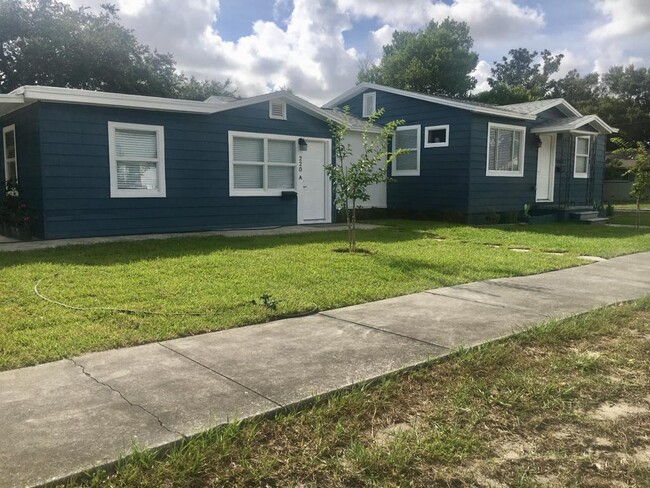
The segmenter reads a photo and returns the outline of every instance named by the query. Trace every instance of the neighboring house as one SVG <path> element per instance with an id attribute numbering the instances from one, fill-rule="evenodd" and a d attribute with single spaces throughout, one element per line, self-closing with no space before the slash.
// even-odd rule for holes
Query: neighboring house
<path id="1" fill-rule="evenodd" d="M 535 205 L 539 208 L 560 209 L 592 205 L 603 201 L 603 179 L 606 135 L 617 131 L 595 115 L 584 116 L 563 99 L 557 99 L 502 106 L 488 105 L 407 91 L 369 83 L 361 83 L 326 104 L 324 108 L 349 107 L 351 115 L 363 118 L 380 108 L 386 110 L 377 123 L 403 118 L 405 122 L 395 133 L 394 146 L 411 150 L 397 158 L 390 169 L 390 175 L 394 181 L 385 185 L 387 208 L 435 215 L 450 214 L 471 222 L 484 222 L 487 214 L 521 212 L 525 204 Z"/>
<path id="2" fill-rule="evenodd" d="M 198 102 L 47 87 L 26 86 L 0 97 L 0 126 L 3 131 L 3 157 L 4 179 L 17 178 L 21 197 L 27 201 L 36 218 L 34 232 L 36 236 L 49 239 L 70 237 L 191 231 L 331 222 L 333 214 L 331 188 L 323 167 L 333 161 L 328 120 L 342 121 L 340 113 L 319 108 L 291 93 L 279 92 L 242 100 L 214 97 L 204 102 Z M 351 120 L 350 137 L 354 138 L 365 122 Z"/>
<path id="3" fill-rule="evenodd" d="M 0 97 L 0 125 L 3 135 L 2 162 L 4 180 L 15 179 L 34 217 L 34 235 L 48 239 L 75 237 L 175 232 L 332 222 L 335 212 L 332 206 L 332 189 L 323 166 L 333 163 L 329 121 L 344 123 L 350 128 L 346 141 L 359 155 L 362 131 L 370 114 L 378 107 L 386 110 L 379 123 L 396 119 L 406 120 L 393 137 L 394 146 L 411 150 L 399 156 L 388 171 L 394 182 L 372 186 L 370 201 L 361 205 L 428 215 L 450 214 L 471 222 L 483 222 L 488 213 L 520 212 L 527 203 L 556 210 L 602 202 L 605 136 L 616 131 L 595 115 L 583 116 L 562 99 L 499 107 L 410 92 L 363 82 L 320 108 L 286 91 L 240 100 L 217 96 L 201 102 L 28 85 Z M 340 108 L 349 105 L 352 117 L 344 118 Z"/>

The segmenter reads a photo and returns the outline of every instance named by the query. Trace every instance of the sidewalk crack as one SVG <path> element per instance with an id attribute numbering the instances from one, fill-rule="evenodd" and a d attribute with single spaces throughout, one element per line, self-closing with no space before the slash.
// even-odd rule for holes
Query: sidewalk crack
<path id="1" fill-rule="evenodd" d="M 172 352 L 177 354 L 186 359 L 194 363 L 231 382 L 236 384 L 245 389 L 263 398 L 279 407 L 283 407 L 286 405 L 279 403 L 257 391 L 216 370 L 211 368 L 200 362 L 170 347 L 162 343 L 158 342 L 157 344 L 163 347 Z"/>
<path id="2" fill-rule="evenodd" d="M 343 322 L 371 329 L 380 332 L 404 338 L 413 341 L 422 343 L 431 346 L 447 350 L 451 350 L 449 347 L 429 341 L 417 338 L 407 335 L 370 325 L 348 319 L 343 318 L 331 315 L 326 312 L 320 312 L 319 315 L 320 315 Z"/>
<path id="3" fill-rule="evenodd" d="M 169 433 L 178 435 L 184 438 L 187 437 L 183 434 L 173 430 L 167 427 L 157 415 L 150 411 L 140 404 L 134 403 L 125 397 L 119 390 L 107 383 L 105 383 L 99 380 L 86 371 L 85 366 L 76 362 L 74 359 L 70 358 L 68 359 L 76 366 L 81 369 L 82 373 L 89 378 L 95 382 L 100 385 L 108 388 L 112 391 L 116 393 L 128 404 L 133 407 L 140 409 L 155 419 L 163 429 L 169 432 Z"/>

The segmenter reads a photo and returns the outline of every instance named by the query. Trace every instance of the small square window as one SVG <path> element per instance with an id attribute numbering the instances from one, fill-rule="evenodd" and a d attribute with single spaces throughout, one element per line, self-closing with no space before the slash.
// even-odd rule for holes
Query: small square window
<path id="1" fill-rule="evenodd" d="M 427 148 L 440 147 L 444 147 L 449 146 L 449 125 L 442 125 L 438 126 L 431 126 L 425 128 L 425 142 L 424 147 Z"/>

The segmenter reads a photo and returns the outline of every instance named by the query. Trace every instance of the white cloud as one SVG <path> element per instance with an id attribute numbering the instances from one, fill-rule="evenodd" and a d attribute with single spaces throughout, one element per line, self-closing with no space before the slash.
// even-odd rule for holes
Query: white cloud
<path id="1" fill-rule="evenodd" d="M 373 51 L 377 53 L 381 53 L 383 46 L 387 45 L 391 43 L 393 34 L 397 30 L 386 23 L 380 28 L 371 32 L 371 40 Z"/>
<path id="2" fill-rule="evenodd" d="M 424 26 L 431 20 L 441 21 L 448 17 L 469 23 L 473 38 L 478 41 L 494 42 L 510 39 L 515 39 L 520 35 L 541 29 L 545 25 L 544 14 L 541 9 L 518 5 L 514 0 L 455 0 L 450 4 L 437 0 L 412 0 L 400 2 L 399 8 L 395 8 L 395 0 L 338 0 L 339 7 L 357 17 L 374 17 L 397 29 L 412 29 Z"/>
<path id="3" fill-rule="evenodd" d="M 650 28 L 650 7 L 647 0 L 597 0 L 595 3 L 596 9 L 602 13 L 608 20 L 606 24 L 592 30 L 589 34 L 589 38 L 593 40 L 608 40 L 620 38 L 627 38 L 638 35 L 647 39 Z"/>
<path id="4" fill-rule="evenodd" d="M 477 84 L 475 88 L 471 93 L 477 93 L 489 90 L 490 86 L 487 80 L 491 75 L 491 64 L 484 60 L 480 60 L 475 69 L 470 75 L 477 79 Z"/>

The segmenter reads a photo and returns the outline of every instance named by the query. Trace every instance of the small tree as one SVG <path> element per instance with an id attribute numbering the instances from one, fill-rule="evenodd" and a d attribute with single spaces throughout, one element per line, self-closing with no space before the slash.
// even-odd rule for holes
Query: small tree
<path id="1" fill-rule="evenodd" d="M 624 154 L 634 160 L 635 164 L 624 174 L 633 176 L 634 179 L 631 188 L 630 195 L 635 198 L 636 204 L 636 228 L 640 228 L 641 204 L 641 200 L 645 198 L 650 190 L 650 155 L 646 146 L 643 142 L 638 141 L 633 145 L 627 143 L 620 138 L 614 138 L 612 141 L 620 147 L 613 152 L 620 154 Z"/>
<path id="2" fill-rule="evenodd" d="M 372 130 L 376 121 L 381 117 L 384 111 L 380 109 L 370 116 L 364 126 L 362 134 L 362 145 L 360 154 L 354 155 L 351 146 L 346 140 L 346 135 L 348 131 L 349 107 L 344 107 L 343 112 L 343 118 L 342 122 L 329 121 L 332 138 L 335 159 L 334 164 L 325 165 L 326 172 L 334 187 L 335 193 L 335 205 L 338 210 L 343 211 L 346 217 L 348 233 L 349 252 L 356 253 L 356 212 L 358 202 L 368 201 L 370 197 L 367 189 L 371 185 L 388 181 L 386 167 L 400 154 L 407 152 L 402 149 L 392 152 L 388 150 L 388 143 L 396 128 L 405 122 L 401 120 L 391 121 L 384 125 L 379 133 Z M 354 156 L 356 160 L 347 165 L 347 161 Z"/>

